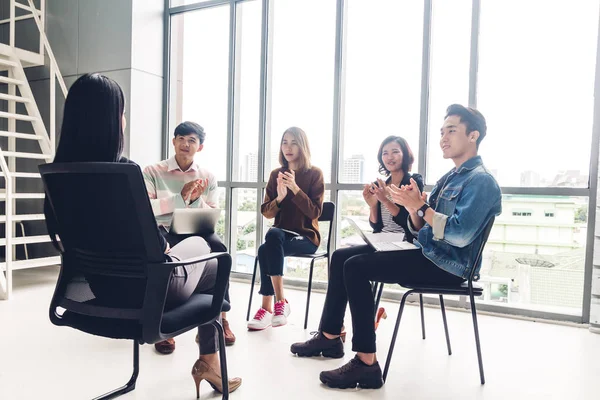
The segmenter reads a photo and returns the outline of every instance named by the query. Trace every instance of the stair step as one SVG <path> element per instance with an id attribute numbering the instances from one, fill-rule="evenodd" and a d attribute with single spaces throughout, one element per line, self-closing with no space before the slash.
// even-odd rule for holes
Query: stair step
<path id="1" fill-rule="evenodd" d="M 35 117 L 33 117 L 28 115 L 12 113 L 4 112 L 0 111 L 0 118 L 15 119 L 25 121 L 29 121 L 33 122 L 39 120 Z"/>
<path id="2" fill-rule="evenodd" d="M 0 93 L 0 100 L 5 100 L 14 101 L 22 103 L 30 103 L 31 101 L 30 99 L 19 96 L 10 95 L 8 94 Z"/>
<path id="3" fill-rule="evenodd" d="M 61 256 L 54 256 L 52 257 L 36 258 L 34 259 L 13 261 L 11 265 L 11 269 L 14 270 L 24 269 L 55 265 L 61 265 Z M 0 263 L 0 271 L 6 270 L 6 263 Z"/>
<path id="4" fill-rule="evenodd" d="M 32 173 L 18 172 L 14 172 L 9 174 L 11 175 L 9 176 L 16 178 L 41 178 L 41 175 L 38 173 Z"/>
<path id="5" fill-rule="evenodd" d="M 48 159 L 52 159 L 53 156 L 44 154 L 36 153 L 13 152 L 9 151 L 5 151 L 1 153 L 6 157 L 28 158 L 31 159 L 41 159 L 45 160 Z"/>
<path id="6" fill-rule="evenodd" d="M 12 244 L 15 245 L 29 244 L 50 242 L 51 240 L 49 235 L 41 235 L 37 236 L 33 236 L 17 237 L 12 238 Z M 0 246 L 6 246 L 6 239 L 2 238 L 0 241 Z"/>
<path id="7" fill-rule="evenodd" d="M 20 214 L 18 215 L 13 215 L 12 220 L 14 221 L 12 222 L 29 221 L 44 220 L 46 215 L 42 214 Z M 6 222 L 6 215 L 0 215 L 0 223 L 2 223 Z"/>
<path id="8" fill-rule="evenodd" d="M 9 137 L 21 139 L 38 140 L 43 139 L 43 137 L 33 134 L 29 134 L 13 132 L 0 130 L 0 136 L 3 137 Z"/>
<path id="9" fill-rule="evenodd" d="M 19 65 L 16 62 L 1 58 L 0 59 L 0 65 L 3 65 L 12 67 L 16 67 Z"/>
<path id="10" fill-rule="evenodd" d="M 15 199 L 44 199 L 45 197 L 45 193 L 14 193 L 12 197 Z M 0 201 L 2 201 L 6 200 L 6 193 L 0 193 Z"/>
<path id="11" fill-rule="evenodd" d="M 20 80 L 15 79 L 2 76 L 0 76 L 0 83 L 10 84 L 23 85 L 25 84 L 25 82 Z"/>

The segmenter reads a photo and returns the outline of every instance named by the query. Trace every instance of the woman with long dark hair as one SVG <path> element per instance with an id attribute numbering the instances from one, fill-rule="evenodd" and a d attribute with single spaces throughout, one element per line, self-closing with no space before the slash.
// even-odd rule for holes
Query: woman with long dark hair
<path id="1" fill-rule="evenodd" d="M 391 185 L 399 187 L 411 184 L 411 179 L 415 181 L 421 191 L 423 190 L 423 181 L 420 175 L 410 173 L 415 158 L 406 140 L 398 136 L 389 136 L 383 140 L 380 146 L 377 157 L 379 164 L 379 171 L 386 179 L 377 178 L 375 182 L 366 184 L 363 189 L 363 198 L 370 208 L 369 221 L 374 233 L 385 232 L 403 233 L 405 241 L 412 243 L 414 238 L 407 224 L 409 214 L 406 208 L 392 201 L 386 188 Z M 322 355 L 326 357 L 341 358 L 344 354 L 343 343 L 345 336 L 343 325 L 343 320 L 348 302 L 344 270 L 359 265 L 371 265 L 379 262 L 374 256 L 375 252 L 371 246 L 365 244 L 336 250 L 332 255 L 328 288 L 320 325 L 319 332 L 311 339 L 305 342 L 293 344 L 290 351 L 299 356 L 315 356 Z M 391 258 L 397 252 L 385 252 Z M 354 326 L 354 333 L 360 327 Z M 377 319 L 382 316 L 378 312 Z"/>
<path id="2" fill-rule="evenodd" d="M 125 100 L 122 90 L 116 82 L 105 76 L 96 73 L 83 75 L 70 88 L 65 104 L 62 128 L 54 162 L 66 163 L 73 162 L 99 162 L 134 163 L 121 156 L 124 148 L 125 111 Z M 195 292 L 209 292 L 215 286 L 217 267 L 217 260 L 210 260 L 204 264 L 185 266 L 183 271 L 175 271 L 170 280 L 165 308 L 170 309 L 182 304 Z M 222 391 L 216 330 L 211 324 L 199 328 L 200 357 L 195 363 L 192 372 L 197 388 L 202 380 L 207 380 L 215 390 Z M 210 247 L 201 237 L 191 237 L 182 241 L 171 249 L 157 229 L 157 234 L 162 246 L 167 261 L 175 260 L 179 261 L 210 253 Z M 115 280 L 107 281 L 91 275 L 85 277 L 98 303 L 107 306 L 114 304 L 121 305 L 133 301 L 126 296 L 130 293 L 140 293 L 133 286 L 130 291 L 120 291 L 111 286 Z M 47 227 L 55 245 L 61 251 L 60 245 L 56 240 L 56 236 L 60 234 L 54 215 L 46 199 L 44 206 Z M 229 391 L 233 391 L 241 385 L 241 378 L 234 378 L 229 381 Z"/>
<path id="3" fill-rule="evenodd" d="M 248 324 L 248 329 L 255 331 L 266 329 L 270 326 L 276 327 L 285 325 L 291 309 L 283 291 L 283 275 L 284 257 L 296 254 L 314 254 L 318 248 L 321 239 L 319 230 L 318 221 L 322 211 L 324 192 L 324 183 L 322 171 L 311 164 L 311 155 L 307 136 L 301 128 L 291 127 L 284 132 L 280 143 L 279 160 L 281 167 L 275 169 L 271 172 L 261 210 L 264 217 L 269 219 L 274 218 L 274 226 L 265 234 L 265 243 L 258 248 L 258 255 L 261 278 L 261 286 L 259 292 L 262 296 L 262 305 Z M 273 295 L 276 301 L 273 306 Z"/>

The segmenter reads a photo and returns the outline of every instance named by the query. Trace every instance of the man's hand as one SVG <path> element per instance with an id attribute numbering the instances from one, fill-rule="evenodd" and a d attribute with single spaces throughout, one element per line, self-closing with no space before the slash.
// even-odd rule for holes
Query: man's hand
<path id="1" fill-rule="evenodd" d="M 411 177 L 410 181 L 410 185 L 405 185 L 399 188 L 394 185 L 390 185 L 389 190 L 390 194 L 394 202 L 403 206 L 410 212 L 413 213 L 417 210 L 423 206 L 427 198 L 426 194 L 422 194 L 419 189 L 417 183 Z"/>
<path id="2" fill-rule="evenodd" d="M 288 190 L 284 183 L 283 184 L 283 179 L 279 176 L 277 179 L 277 196 L 276 200 L 279 205 L 284 200 L 287 195 Z"/>
<path id="3" fill-rule="evenodd" d="M 285 173 L 279 172 L 278 176 L 282 179 L 282 183 L 283 183 L 285 187 L 292 191 L 296 195 L 300 189 L 296 183 L 295 180 L 295 172 L 292 170 L 284 172 Z"/>
<path id="4" fill-rule="evenodd" d="M 197 180 L 191 181 L 185 184 L 181 191 L 181 195 L 185 202 L 190 203 L 198 199 L 205 190 L 208 185 L 208 179 L 199 179 Z"/>
<path id="5" fill-rule="evenodd" d="M 196 184 L 193 191 L 192 191 L 190 199 L 190 203 L 192 203 L 199 199 L 201 195 L 205 192 L 208 187 L 208 178 L 204 179 L 200 179 L 196 181 Z"/>

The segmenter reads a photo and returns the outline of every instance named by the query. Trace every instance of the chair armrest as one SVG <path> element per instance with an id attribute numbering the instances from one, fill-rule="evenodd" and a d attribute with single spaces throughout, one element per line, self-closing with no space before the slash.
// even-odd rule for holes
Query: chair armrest
<path id="1" fill-rule="evenodd" d="M 168 287 L 171 278 L 171 274 L 175 267 L 189 265 L 214 259 L 225 258 L 225 262 L 219 263 L 211 308 L 211 313 L 216 315 L 220 314 L 225 293 L 229 281 L 229 277 L 231 269 L 231 257 L 228 253 L 222 252 L 212 253 L 201 256 L 179 261 L 148 265 L 148 276 L 142 316 L 143 332 L 144 342 L 149 343 L 162 339 L 160 332 L 160 327 L 165 306 Z"/>

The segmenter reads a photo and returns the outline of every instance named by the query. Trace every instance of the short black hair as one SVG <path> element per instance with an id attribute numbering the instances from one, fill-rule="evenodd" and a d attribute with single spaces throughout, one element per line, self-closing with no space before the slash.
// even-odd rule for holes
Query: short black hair
<path id="1" fill-rule="evenodd" d="M 469 134 L 474 131 L 479 131 L 479 136 L 476 143 L 478 149 L 481 142 L 487 134 L 487 127 L 485 118 L 482 113 L 475 109 L 470 107 L 465 107 L 459 104 L 452 104 L 447 109 L 445 119 L 451 116 L 457 116 L 460 118 L 460 122 L 465 124 L 466 128 L 466 133 Z"/>
<path id="2" fill-rule="evenodd" d="M 198 124 L 190 121 L 186 121 L 179 124 L 175 129 L 174 133 L 174 137 L 181 136 L 186 136 L 190 134 L 195 134 L 199 139 L 200 144 L 203 144 L 205 139 L 206 134 L 203 127 Z"/>

